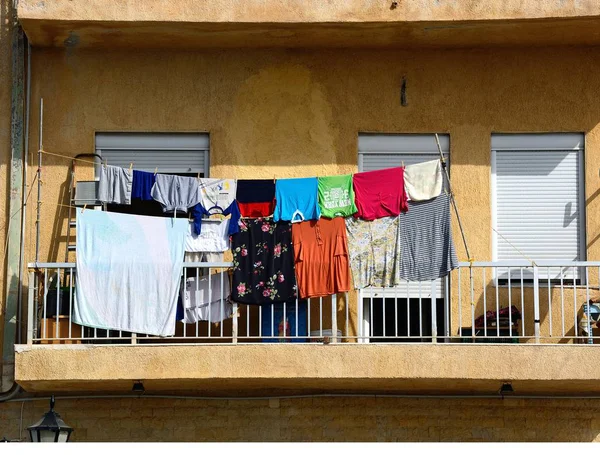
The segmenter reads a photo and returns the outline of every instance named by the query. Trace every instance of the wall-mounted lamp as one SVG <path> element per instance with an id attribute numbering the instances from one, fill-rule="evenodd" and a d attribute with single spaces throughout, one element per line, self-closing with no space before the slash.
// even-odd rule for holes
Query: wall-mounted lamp
<path id="1" fill-rule="evenodd" d="M 145 392 L 145 388 L 142 382 L 143 381 L 135 381 L 132 388 L 132 392 L 140 394 L 142 394 Z"/>
<path id="2" fill-rule="evenodd" d="M 514 390 L 511 383 L 510 382 L 506 382 L 504 383 L 503 383 L 499 391 L 500 395 L 504 396 L 505 395 L 509 395 L 514 393 Z"/>
<path id="3" fill-rule="evenodd" d="M 67 425 L 61 418 L 59 414 L 54 411 L 55 399 L 52 395 L 50 402 L 50 410 L 35 424 L 28 427 L 32 443 L 33 442 L 68 442 L 71 434 L 73 432 L 73 428 Z"/>

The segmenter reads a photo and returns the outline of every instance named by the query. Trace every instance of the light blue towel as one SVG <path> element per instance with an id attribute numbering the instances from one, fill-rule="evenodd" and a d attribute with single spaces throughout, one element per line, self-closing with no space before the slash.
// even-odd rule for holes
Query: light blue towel
<path id="1" fill-rule="evenodd" d="M 274 221 L 276 222 L 281 220 L 295 222 L 310 220 L 318 220 L 320 217 L 320 209 L 318 203 L 318 180 L 315 176 L 311 178 L 279 179 L 276 182 L 276 190 L 275 192 L 276 204 L 274 212 Z"/>
<path id="2" fill-rule="evenodd" d="M 76 254 L 77 276 L 73 319 L 75 323 L 90 327 L 119 330 L 136 333 L 164 336 L 174 336 L 177 303 L 183 266 L 185 240 L 189 220 L 157 217 L 139 216 L 91 210 L 77 211 L 77 239 Z"/>

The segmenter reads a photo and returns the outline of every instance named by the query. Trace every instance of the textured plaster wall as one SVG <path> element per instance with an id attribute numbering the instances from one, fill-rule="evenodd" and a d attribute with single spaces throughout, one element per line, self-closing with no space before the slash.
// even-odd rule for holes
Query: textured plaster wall
<path id="1" fill-rule="evenodd" d="M 600 215 L 598 208 L 599 133 L 600 105 L 595 95 L 600 88 L 600 48 L 566 48 L 391 51 L 387 50 L 278 50 L 183 52 L 171 51 L 114 51 L 65 49 L 35 49 L 33 57 L 33 103 L 30 153 L 37 151 L 38 98 L 45 99 L 44 144 L 46 151 L 68 155 L 94 151 L 94 131 L 208 131 L 211 139 L 211 176 L 245 178 L 297 177 L 352 172 L 357 170 L 357 138 L 359 132 L 417 133 L 448 132 L 451 138 L 452 181 L 473 258 L 480 260 L 491 260 L 490 157 L 490 135 L 494 132 L 584 132 L 586 136 L 586 199 L 588 260 L 598 259 Z M 44 156 L 41 260 L 64 261 L 67 209 L 56 204 L 67 204 L 68 159 Z M 33 209 L 28 214 L 26 246 L 29 260 L 33 259 L 35 233 Z M 400 86 L 403 75 L 407 80 L 407 107 L 400 106 Z M 471 303 L 464 293 L 463 326 L 469 321 Z M 467 260 L 455 223 L 454 229 L 460 260 Z M 484 310 L 481 292 L 475 294 L 476 316 Z M 91 169 L 83 164 L 76 173 L 79 179 L 91 176 Z M 351 317 L 355 322 L 356 295 L 350 295 Z M 543 324 L 549 324 L 547 312 L 542 310 Z M 457 330 L 458 317 L 455 313 L 453 331 Z M 555 318 L 552 333 L 556 336 L 558 328 Z M 488 287 L 488 298 L 495 291 Z M 338 324 L 345 324 L 341 313 Z M 573 310 L 566 308 L 570 320 Z"/>
<path id="2" fill-rule="evenodd" d="M 199 400 L 131 398 L 76 400 L 57 400 L 56 410 L 74 430 L 72 441 L 401 441 L 594 441 L 600 439 L 599 400 L 498 399 L 428 399 L 331 397 L 321 398 L 241 400 Z M 39 419 L 48 408 L 48 401 L 0 403 L 0 435 L 12 439 L 29 439 L 25 428 Z M 21 423 L 24 431 L 19 435 Z"/>
<path id="3" fill-rule="evenodd" d="M 98 20 L 121 21 L 227 22 L 264 22 L 268 23 L 285 22 L 365 22 L 459 20 L 519 19 L 532 18 L 592 16 L 600 14 L 600 6 L 595 0 L 544 0 L 533 2 L 518 0 L 490 1 L 484 2 L 473 0 L 444 1 L 426 0 L 398 1 L 396 7 L 391 7 L 392 2 L 388 0 L 353 0 L 341 2 L 325 2 L 317 0 L 308 0 L 291 4 L 281 0 L 251 0 L 237 4 L 222 1 L 198 2 L 183 0 L 172 2 L 165 0 L 130 0 L 115 2 L 104 0 L 55 0 L 51 2 L 40 2 L 36 0 L 21 0 L 19 7 L 19 16 L 30 19 L 45 19 L 75 21 Z"/>

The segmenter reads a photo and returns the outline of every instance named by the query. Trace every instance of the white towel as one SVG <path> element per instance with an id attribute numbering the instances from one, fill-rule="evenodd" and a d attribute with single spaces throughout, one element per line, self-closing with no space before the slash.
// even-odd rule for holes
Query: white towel
<path id="1" fill-rule="evenodd" d="M 139 216 L 91 210 L 77 211 L 77 236 L 76 259 L 77 270 L 75 300 L 73 318 L 75 323 L 90 327 L 119 330 L 136 333 L 164 336 L 174 335 L 177 303 L 183 266 L 185 238 L 189 220 L 157 217 Z"/>
<path id="2" fill-rule="evenodd" d="M 440 159 L 406 166 L 404 174 L 406 191 L 409 199 L 413 201 L 423 201 L 433 199 L 441 194 L 443 183 L 443 179 Z"/>

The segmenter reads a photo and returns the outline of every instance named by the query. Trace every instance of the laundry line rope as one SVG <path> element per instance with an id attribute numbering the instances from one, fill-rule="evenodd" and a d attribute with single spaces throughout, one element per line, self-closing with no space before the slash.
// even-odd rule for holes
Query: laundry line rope
<path id="1" fill-rule="evenodd" d="M 43 150 L 38 151 L 43 154 L 59 157 L 66 159 L 73 160 L 86 163 L 89 164 L 95 165 L 99 164 L 99 163 L 83 159 L 77 158 L 70 156 L 56 153 L 50 152 Z"/>
<path id="2" fill-rule="evenodd" d="M 527 260 L 537 267 L 537 265 L 535 261 L 527 256 L 512 243 L 503 235 L 498 231 L 494 228 L 492 226 L 493 231 L 497 234 L 504 240 L 516 251 Z"/>

